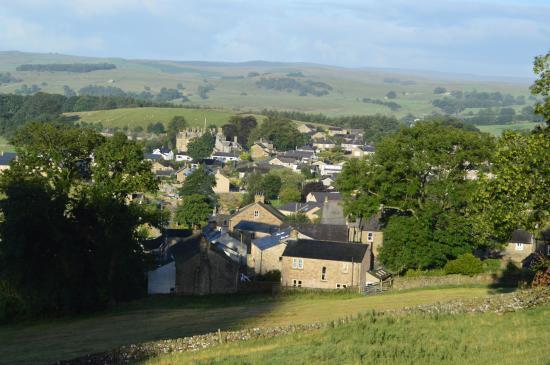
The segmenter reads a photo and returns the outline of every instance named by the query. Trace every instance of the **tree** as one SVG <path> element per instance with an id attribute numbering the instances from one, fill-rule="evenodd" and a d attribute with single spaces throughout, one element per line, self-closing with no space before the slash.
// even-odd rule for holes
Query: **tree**
<path id="1" fill-rule="evenodd" d="M 212 188 L 216 185 L 215 177 L 211 174 L 201 165 L 187 177 L 185 181 L 179 191 L 179 193 L 182 197 L 184 196 L 199 195 L 205 197 L 210 207 L 213 208 L 217 205 L 217 197 Z"/>
<path id="2" fill-rule="evenodd" d="M 295 202 L 299 202 L 301 199 L 301 194 L 297 187 L 290 186 L 286 186 L 280 190 L 279 196 L 282 203 Z"/>
<path id="3" fill-rule="evenodd" d="M 276 199 L 279 194 L 281 188 L 282 182 L 280 177 L 276 175 L 272 174 L 268 174 L 263 177 L 260 187 L 262 193 L 263 192 L 268 199 Z"/>
<path id="4" fill-rule="evenodd" d="M 167 136 L 170 143 L 170 145 L 172 149 L 176 148 L 176 142 L 177 134 L 181 131 L 183 131 L 186 127 L 187 129 L 187 123 L 184 117 L 182 116 L 174 116 L 171 120 L 168 125 L 167 132 Z"/>
<path id="5" fill-rule="evenodd" d="M 192 157 L 194 161 L 200 161 L 211 156 L 215 143 L 215 138 L 210 132 L 205 132 L 202 136 L 192 139 L 189 143 L 187 149 L 187 154 Z"/>
<path id="6" fill-rule="evenodd" d="M 8 283 L 25 303 L 31 314 L 48 312 L 53 313 L 81 312 L 99 308 L 111 302 L 133 298 L 142 294 L 145 287 L 143 273 L 146 268 L 141 242 L 144 237 L 138 227 L 149 219 L 139 206 L 126 204 L 126 196 L 138 189 L 143 191 L 156 189 L 156 181 L 143 157 L 140 147 L 120 134 L 107 141 L 95 131 L 52 124 L 30 124 L 20 130 L 13 140 L 19 157 L 0 178 L 0 189 L 4 196 L 0 202 L 4 218 L 0 225 L 0 280 Z"/>
<path id="7" fill-rule="evenodd" d="M 157 123 L 150 123 L 147 127 L 147 131 L 148 133 L 159 134 L 165 133 L 165 129 L 164 124 L 160 122 L 155 122 Z"/>
<path id="8" fill-rule="evenodd" d="M 389 220 L 393 228 L 386 231 L 381 256 L 382 261 L 396 270 L 411 267 L 440 267 L 447 259 L 451 259 L 484 242 L 476 239 L 472 232 L 472 221 L 467 217 L 471 203 L 470 198 L 476 186 L 474 181 L 466 179 L 466 173 L 470 170 L 477 170 L 480 174 L 487 169 L 486 163 L 490 157 L 493 141 L 488 135 L 436 122 L 423 122 L 383 139 L 377 146 L 377 152 L 371 159 L 362 161 L 353 159 L 346 164 L 336 183 L 338 189 L 345 195 L 345 212 L 355 218 L 365 219 L 380 211 L 381 207 L 383 213 L 391 212 Z M 423 248 L 415 246 L 414 232 L 421 233 L 426 245 L 433 254 L 412 255 L 412 251 L 424 252 Z M 397 259 L 395 255 L 404 245 L 412 248 L 405 251 L 406 259 Z M 411 231 L 413 225 L 417 226 Z"/>
<path id="9" fill-rule="evenodd" d="M 447 92 L 447 90 L 445 88 L 441 87 L 436 87 L 435 89 L 434 87 L 433 93 L 436 94 L 443 94 Z"/>
<path id="10" fill-rule="evenodd" d="M 393 91 L 389 91 L 386 95 L 387 98 L 390 99 L 395 99 L 397 96 L 396 92 L 392 90 Z"/>
<path id="11" fill-rule="evenodd" d="M 208 198 L 202 195 L 192 194 L 183 197 L 181 202 L 176 209 L 175 216 L 178 225 L 183 225 L 190 228 L 205 223 L 212 211 L 208 201 Z"/>
<path id="12" fill-rule="evenodd" d="M 252 131 L 249 137 L 249 146 L 257 140 L 261 138 L 267 139 L 273 142 L 275 148 L 282 151 L 292 149 L 305 144 L 309 141 L 309 136 L 305 134 L 300 133 L 292 121 L 287 119 L 276 119 L 270 117 Z"/>
<path id="13" fill-rule="evenodd" d="M 538 77 L 538 78 L 531 87 L 531 95 L 539 95 L 544 98 L 544 102 L 535 104 L 535 113 L 541 115 L 546 122 L 547 126 L 550 126 L 550 51 L 544 55 L 538 56 L 535 59 L 533 70 Z"/>
<path id="14" fill-rule="evenodd" d="M 251 132 L 253 129 L 257 127 L 257 121 L 255 117 L 251 115 L 247 116 L 233 116 L 229 121 L 229 122 L 222 127 L 225 135 L 228 139 L 232 140 L 237 136 L 237 140 L 241 145 L 246 146 Z"/>
<path id="15" fill-rule="evenodd" d="M 527 135 L 514 132 L 505 132 L 498 141 L 492 160 L 492 166 L 491 175 L 482 175 L 480 181 L 480 187 L 477 191 L 476 198 L 476 210 L 478 214 L 478 235 L 488 238 L 492 237 L 498 241 L 505 242 L 509 237 L 513 230 L 520 228 L 533 232 L 537 232 L 547 227 L 550 222 L 550 213 L 548 208 L 550 204 L 550 163 L 547 155 L 550 150 L 550 136 L 548 129 Z"/>

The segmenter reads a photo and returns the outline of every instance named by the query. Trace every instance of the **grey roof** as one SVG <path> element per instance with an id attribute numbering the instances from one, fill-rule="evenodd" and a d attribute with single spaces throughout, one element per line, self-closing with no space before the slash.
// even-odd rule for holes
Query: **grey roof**
<path id="1" fill-rule="evenodd" d="M 265 250 L 269 248 L 273 247 L 279 244 L 284 240 L 290 237 L 291 228 L 285 228 L 287 229 L 274 233 L 273 235 L 259 238 L 252 240 L 252 244 L 259 248 L 261 250 Z"/>
<path id="2" fill-rule="evenodd" d="M 301 203 L 303 202 L 290 202 L 278 207 L 279 212 L 280 211 L 301 212 L 308 212 L 314 209 L 315 208 L 320 207 L 323 205 L 321 203 L 311 202 Z"/>
<path id="3" fill-rule="evenodd" d="M 376 150 L 376 148 L 374 146 L 370 145 L 366 145 L 364 146 L 363 147 L 363 151 L 368 152 L 375 152 Z"/>
<path id="4" fill-rule="evenodd" d="M 348 243 L 332 241 L 311 240 L 299 239 L 297 241 L 289 241 L 282 255 L 285 257 L 296 257 L 335 261 L 354 262 L 361 262 L 368 251 L 368 245 L 356 243 Z"/>
<path id="5" fill-rule="evenodd" d="M 235 230 L 255 232 L 259 232 L 271 234 L 277 232 L 280 228 L 277 226 L 259 222 L 255 222 L 243 220 L 238 223 L 234 228 Z"/>
<path id="6" fill-rule="evenodd" d="M 367 231 L 381 231 L 383 225 L 378 216 L 379 215 L 374 215 L 370 217 L 370 218 L 362 220 L 359 222 L 354 223 L 362 229 L 360 230 Z"/>
<path id="7" fill-rule="evenodd" d="M 294 164 L 297 163 L 296 159 L 291 157 L 283 156 L 279 156 L 275 158 L 279 159 L 281 162 L 286 163 Z"/>
<path id="8" fill-rule="evenodd" d="M 316 202 L 320 202 L 318 203 L 324 202 L 326 197 L 329 201 L 332 200 L 342 200 L 342 195 L 338 192 L 311 192 L 311 193 L 315 198 Z"/>
<path id="9" fill-rule="evenodd" d="M 225 152 L 219 151 L 221 152 L 215 152 L 211 155 L 213 156 L 230 157 L 237 157 L 239 156 L 234 153 L 230 152 Z"/>
<path id="10" fill-rule="evenodd" d="M 17 156 L 17 154 L 13 152 L 3 152 L 0 156 L 0 164 L 1 166 L 5 166 L 9 165 L 12 160 Z"/>
<path id="11" fill-rule="evenodd" d="M 532 241 L 533 235 L 525 230 L 517 229 L 512 234 L 509 242 L 514 243 L 531 243 Z"/>
<path id="12" fill-rule="evenodd" d="M 384 281 L 390 277 L 392 275 L 383 269 L 379 269 L 374 271 L 369 271 L 369 273 L 380 280 Z"/>
<path id="13" fill-rule="evenodd" d="M 295 227 L 297 231 L 313 239 L 346 242 L 348 241 L 348 228 L 346 225 L 326 224 L 296 224 Z"/>
<path id="14" fill-rule="evenodd" d="M 164 229 L 164 232 L 159 236 L 155 238 L 143 241 L 143 245 L 146 250 L 150 250 L 159 248 L 163 243 L 167 241 L 178 240 L 188 237 L 192 235 L 192 230 L 184 229 Z"/>
<path id="15" fill-rule="evenodd" d="M 149 160 L 158 160 L 162 158 L 162 155 L 155 154 L 149 153 L 145 153 L 144 155 L 144 159 Z"/>

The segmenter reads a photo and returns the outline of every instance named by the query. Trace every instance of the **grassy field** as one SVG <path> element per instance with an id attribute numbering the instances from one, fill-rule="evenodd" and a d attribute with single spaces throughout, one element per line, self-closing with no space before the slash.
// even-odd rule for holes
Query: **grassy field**
<path id="1" fill-rule="evenodd" d="M 162 122 L 166 125 L 175 116 L 184 116 L 190 127 L 203 127 L 206 119 L 207 126 L 214 124 L 220 126 L 226 123 L 230 118 L 237 113 L 226 110 L 210 109 L 172 108 L 167 108 L 145 107 L 147 108 L 125 108 L 109 110 L 90 111 L 86 112 L 67 113 L 67 115 L 78 115 L 82 121 L 89 123 L 92 122 L 96 123 L 100 122 L 106 127 L 117 127 L 122 128 L 126 126 L 132 128 L 138 126 L 146 127 L 150 122 Z"/>
<path id="2" fill-rule="evenodd" d="M 86 85 L 115 86 L 127 91 L 141 92 L 146 88 L 157 94 L 162 87 L 174 88 L 181 83 L 183 87 L 182 93 L 189 98 L 191 104 L 240 111 L 256 111 L 264 109 L 282 109 L 325 114 L 331 116 L 379 113 L 401 117 L 409 113 L 422 117 L 439 110 L 431 105 L 434 99 L 441 97 L 433 94 L 433 89 L 439 85 L 449 90 L 502 92 L 514 95 L 529 96 L 529 80 L 493 79 L 460 75 L 422 73 L 411 71 L 396 71 L 380 69 L 352 69 L 310 64 L 255 62 L 236 64 L 204 63 L 165 61 L 147 61 L 112 58 L 91 58 L 54 54 L 37 54 L 17 52 L 0 52 L 0 72 L 10 72 L 23 81 L 0 85 L 0 93 L 14 92 L 24 84 L 36 84 L 45 92 L 63 93 L 63 86 L 67 85 L 77 91 Z M 329 94 L 321 97 L 313 96 L 299 96 L 297 91 L 275 91 L 257 87 L 256 82 L 261 78 L 282 78 L 292 71 L 300 71 L 305 75 L 301 80 L 321 81 L 333 87 Z M 74 62 L 108 62 L 117 65 L 116 69 L 77 74 L 65 72 L 18 72 L 15 67 L 24 63 L 70 63 Z M 383 100 L 389 91 L 396 91 L 397 97 L 394 101 L 401 105 L 401 109 L 394 112 L 384 106 L 361 102 L 364 97 Z M 207 99 L 200 98 L 197 92 L 199 86 L 206 84 L 214 86 Z M 248 72 L 258 72 L 260 76 L 248 77 Z M 387 78 L 398 79 L 390 84 Z"/>
<path id="3" fill-rule="evenodd" d="M 175 338 L 214 331 L 218 329 L 227 330 L 327 321 L 372 310 L 388 310 L 424 304 L 490 295 L 488 289 L 480 287 L 462 288 L 427 289 L 391 293 L 368 297 L 345 293 L 307 294 L 286 295 L 276 298 L 268 296 L 232 296 L 195 298 L 181 297 L 150 298 L 118 307 L 113 310 L 87 317 L 14 325 L 0 326 L 0 364 L 27 364 L 46 363 L 108 350 L 124 345 L 162 339 Z"/>
<path id="4" fill-rule="evenodd" d="M 289 335 L 272 339 L 254 340 L 224 345 L 205 350 L 167 355 L 145 361 L 141 365 L 212 364 L 376 364 L 413 364 L 434 365 L 445 364 L 482 365 L 548 364 L 548 351 L 545 346 L 550 336 L 550 307 L 545 306 L 534 309 L 498 315 L 493 313 L 449 315 L 390 315 L 370 314 L 361 319 L 339 327 Z"/>
<path id="5" fill-rule="evenodd" d="M 477 125 L 476 127 L 482 131 L 490 133 L 497 136 L 501 135 L 503 131 L 507 130 L 524 131 L 529 131 L 533 129 L 538 125 L 542 125 L 542 123 L 528 122 L 511 124 L 495 125 Z"/>

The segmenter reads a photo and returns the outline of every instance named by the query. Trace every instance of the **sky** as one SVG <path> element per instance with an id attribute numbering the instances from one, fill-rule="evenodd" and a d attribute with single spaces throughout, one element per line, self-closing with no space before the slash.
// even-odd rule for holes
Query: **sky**
<path id="1" fill-rule="evenodd" d="M 254 60 L 315 63 L 347 67 L 372 67 L 410 69 L 498 76 L 530 77 L 533 58 L 550 50 L 550 0 L 484 0 L 480 1 L 428 0 L 304 0 L 298 1 L 224 0 L 0 0 L 0 51 L 15 50 L 37 52 L 52 52 L 86 56 L 150 59 L 225 61 L 236 62 Z"/>

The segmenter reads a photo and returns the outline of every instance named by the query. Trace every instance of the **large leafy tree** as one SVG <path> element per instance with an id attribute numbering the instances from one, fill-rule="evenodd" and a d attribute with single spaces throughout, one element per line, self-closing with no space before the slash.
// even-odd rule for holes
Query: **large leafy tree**
<path id="1" fill-rule="evenodd" d="M 216 185 L 216 183 L 214 175 L 208 172 L 205 167 L 201 165 L 187 177 L 179 191 L 179 193 L 182 197 L 194 195 L 200 195 L 206 200 L 211 208 L 215 207 L 217 203 L 217 197 L 212 188 Z"/>
<path id="2" fill-rule="evenodd" d="M 282 151 L 287 150 L 294 149 L 295 147 L 303 145 L 309 141 L 309 136 L 305 134 L 300 133 L 296 127 L 293 121 L 286 119 L 278 119 L 270 117 L 253 130 L 249 137 L 249 143 L 250 145 L 261 138 L 267 139 L 273 142 L 275 148 Z"/>
<path id="3" fill-rule="evenodd" d="M 229 121 L 229 122 L 222 127 L 225 135 L 228 139 L 233 140 L 236 135 L 238 141 L 242 145 L 246 146 L 251 132 L 258 125 L 256 118 L 253 116 L 233 116 Z"/>
<path id="4" fill-rule="evenodd" d="M 384 138 L 377 146 L 377 153 L 368 160 L 350 160 L 337 180 L 337 187 L 345 195 L 345 212 L 352 217 L 363 219 L 381 211 L 385 213 L 391 212 L 384 244 L 381 254 L 382 261 L 397 270 L 413 267 L 440 267 L 445 261 L 469 250 L 479 243 L 471 232 L 470 220 L 463 218 L 468 212 L 471 196 L 476 186 L 476 182 L 466 179 L 468 172 L 482 174 L 487 167 L 493 141 L 490 136 L 437 122 L 422 122 L 410 128 L 403 128 L 397 133 Z M 407 261 L 402 255 L 397 256 L 393 253 L 402 250 L 409 252 L 426 252 L 420 244 L 430 246 L 432 255 L 421 254 L 413 256 L 407 254 Z M 415 238 L 418 232 L 429 232 L 422 236 L 428 239 L 422 243 Z M 410 229 L 412 224 L 416 225 L 414 230 Z M 402 232 L 397 228 L 402 225 Z"/>
<path id="5" fill-rule="evenodd" d="M 535 58 L 534 66 L 533 68 L 534 72 L 538 77 L 537 79 L 531 87 L 531 93 L 534 95 L 539 95 L 543 97 L 543 102 L 535 104 L 535 113 L 542 116 L 549 127 L 550 125 L 550 51 L 544 55 L 539 56 Z"/>
<path id="6" fill-rule="evenodd" d="M 492 175 L 482 177 L 481 184 L 476 197 L 478 216 L 477 226 L 479 235 L 494 238 L 498 241 L 503 242 L 508 238 L 512 231 L 518 228 L 526 229 L 532 232 L 538 232 L 550 225 L 550 160 L 548 156 L 550 149 L 550 131 L 547 129 L 527 135 L 506 131 L 498 141 L 492 162 Z"/>
<path id="7" fill-rule="evenodd" d="M 188 227 L 193 227 L 205 223 L 212 212 L 208 199 L 205 199 L 205 196 L 196 194 L 191 194 L 193 195 L 184 196 L 181 202 L 176 209 L 175 217 L 178 224 Z"/>
<path id="8" fill-rule="evenodd" d="M 0 189 L 5 196 L 0 202 L 4 218 L 0 225 L 0 280 L 6 281 L 21 297 L 31 312 L 77 312 L 97 308 L 109 302 L 128 299 L 140 294 L 144 287 L 143 273 L 145 262 L 140 242 L 143 238 L 138 228 L 147 216 L 139 207 L 126 204 L 126 196 L 137 190 L 154 190 L 157 186 L 148 164 L 144 162 L 140 148 L 121 134 L 106 140 L 94 131 L 49 124 L 31 124 L 19 131 L 13 141 L 19 156 L 0 177 Z"/>
<path id="9" fill-rule="evenodd" d="M 215 145 L 215 137 L 211 133 L 207 132 L 201 136 L 193 139 L 188 143 L 187 152 L 190 157 L 192 157 L 194 161 L 200 161 L 209 157 L 212 153 L 213 149 Z"/>

